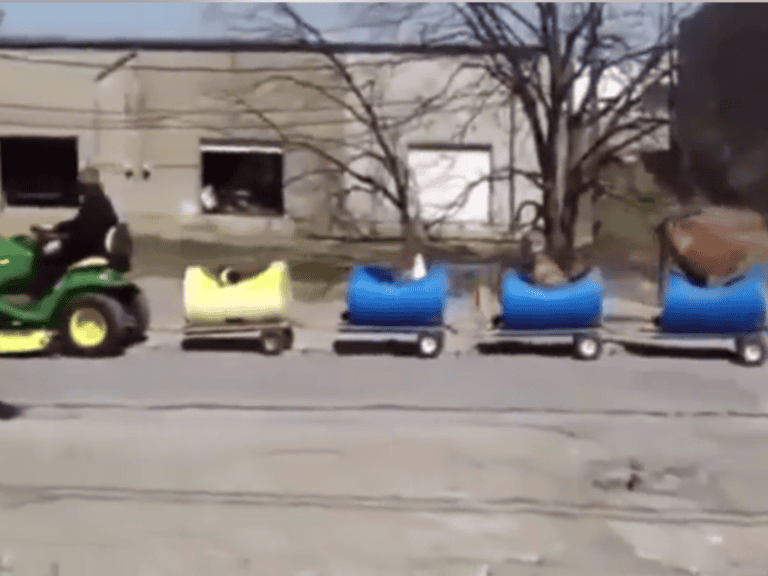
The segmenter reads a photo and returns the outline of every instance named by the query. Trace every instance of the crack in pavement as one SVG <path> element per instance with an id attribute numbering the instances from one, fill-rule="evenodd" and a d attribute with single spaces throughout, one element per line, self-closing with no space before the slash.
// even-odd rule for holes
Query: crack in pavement
<path id="1" fill-rule="evenodd" d="M 256 405 L 213 403 L 189 403 L 148 405 L 116 403 L 38 403 L 14 402 L 10 403 L 21 410 L 27 418 L 34 418 L 28 412 L 32 410 L 53 410 L 70 411 L 74 410 L 144 412 L 164 412 L 192 410 L 209 411 L 274 412 L 292 413 L 377 412 L 433 413 L 486 414 L 514 414 L 619 417 L 641 417 L 667 419 L 768 419 L 768 412 L 723 410 L 703 410 L 699 411 L 626 409 L 585 410 L 561 408 L 463 406 L 459 407 L 386 404 L 334 406 L 310 405 Z"/>
<path id="2" fill-rule="evenodd" d="M 70 500 L 93 502 L 126 501 L 166 504 L 175 504 L 309 508 L 415 513 L 507 515 L 534 515 L 576 519 L 588 518 L 636 523 L 687 525 L 710 524 L 750 527 L 768 525 L 768 511 L 664 509 L 637 506 L 549 501 L 527 498 L 509 498 L 482 500 L 454 498 L 420 498 L 396 496 L 371 496 L 269 493 L 265 492 L 236 492 L 197 490 L 146 489 L 99 486 L 43 486 L 0 484 L 0 505 L 7 509 Z"/>

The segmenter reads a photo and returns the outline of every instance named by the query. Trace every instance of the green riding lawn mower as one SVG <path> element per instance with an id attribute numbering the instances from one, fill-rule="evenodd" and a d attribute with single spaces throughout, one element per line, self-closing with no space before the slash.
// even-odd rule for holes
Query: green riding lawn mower
<path id="1" fill-rule="evenodd" d="M 71 265 L 57 283 L 39 299 L 33 299 L 26 295 L 42 256 L 42 245 L 60 236 L 46 228 L 32 227 L 33 236 L 0 237 L 0 354 L 20 354 L 46 352 L 59 352 L 69 355 L 97 357 L 117 355 L 129 346 L 143 340 L 149 324 L 149 309 L 146 297 L 139 287 L 124 277 L 130 268 L 133 247 L 128 225 L 121 223 L 111 228 L 106 238 L 104 255 L 87 258 Z"/>

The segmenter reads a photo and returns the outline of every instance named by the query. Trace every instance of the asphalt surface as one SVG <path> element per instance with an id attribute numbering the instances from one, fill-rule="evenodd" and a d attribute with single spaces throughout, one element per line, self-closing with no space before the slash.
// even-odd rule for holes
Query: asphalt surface
<path id="1" fill-rule="evenodd" d="M 429 361 L 409 356 L 409 346 L 342 344 L 341 355 L 329 350 L 289 351 L 278 357 L 262 356 L 248 341 L 230 342 L 196 350 L 181 350 L 179 334 L 158 335 L 126 352 L 123 356 L 109 359 L 33 358 L 0 358 L 0 400 L 9 403 L 41 405 L 62 404 L 107 404 L 119 406 L 198 405 L 250 407 L 288 407 L 353 408 L 375 406 L 495 410 L 505 409 L 570 411 L 647 411 L 692 412 L 707 411 L 768 412 L 768 367 L 750 368 L 738 365 L 727 348 L 681 350 L 653 348 L 619 348 L 592 362 L 572 360 L 570 344 L 520 345 L 486 351 L 486 355 L 449 346 L 441 357 Z"/>
<path id="2" fill-rule="evenodd" d="M 768 420 L 746 418 L 682 418 L 483 414 L 250 412 L 206 411 L 81 410 L 74 414 L 32 409 L 28 416 L 0 424 L 0 495 L 0 569 L 13 575 L 144 576 L 274 575 L 351 576 L 664 576 L 699 575 L 764 576 L 768 558 L 768 496 L 763 489 L 768 472 Z"/>
<path id="3" fill-rule="evenodd" d="M 346 344 L 340 356 L 332 352 L 332 335 L 298 330 L 295 350 L 278 357 L 262 357 L 248 340 L 182 351 L 179 334 L 152 333 L 149 341 L 114 359 L 0 358 L 0 401 L 27 407 L 22 417 L 0 422 L 0 461 L 12 463 L 0 470 L 0 571 L 26 576 L 45 574 L 179 576 L 218 574 L 275 574 L 383 576 L 540 576 L 725 574 L 736 576 L 764 576 L 767 563 L 768 499 L 763 488 L 768 477 L 768 368 L 746 368 L 736 364 L 727 349 L 611 349 L 596 363 L 571 360 L 571 345 L 509 346 L 480 356 L 463 339 L 450 337 L 444 355 L 432 361 L 409 357 L 409 346 Z"/>

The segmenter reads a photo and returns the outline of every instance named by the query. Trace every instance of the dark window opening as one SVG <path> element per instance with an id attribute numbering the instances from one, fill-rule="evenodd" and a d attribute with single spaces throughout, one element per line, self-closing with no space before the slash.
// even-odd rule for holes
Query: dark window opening
<path id="1" fill-rule="evenodd" d="M 78 189 L 77 185 L 78 163 L 78 145 L 76 137 L 63 138 L 51 137 L 1 137 L 0 142 L 0 179 L 7 206 L 60 207 L 73 207 L 78 205 Z"/>
<path id="2" fill-rule="evenodd" d="M 202 151 L 202 206 L 205 213 L 258 215 L 267 216 L 280 216 L 284 214 L 283 184 L 283 158 L 282 153 L 233 149 L 229 152 L 223 146 L 215 151 Z"/>

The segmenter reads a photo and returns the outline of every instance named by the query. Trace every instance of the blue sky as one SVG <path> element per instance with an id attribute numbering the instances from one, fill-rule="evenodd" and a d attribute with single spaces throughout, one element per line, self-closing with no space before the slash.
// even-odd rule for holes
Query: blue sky
<path id="1" fill-rule="evenodd" d="M 139 38 L 206 38 L 221 37 L 224 32 L 223 25 L 205 17 L 210 5 L 205 2 L 165 2 L 145 1 L 141 2 L 13 2 L 1 4 L 6 13 L 0 32 L 3 36 L 64 37 L 79 39 Z M 350 16 L 360 9 L 363 3 L 324 2 L 320 3 L 294 3 L 308 22 L 327 32 L 331 32 L 330 38 L 336 40 L 358 41 L 375 40 L 369 33 L 351 33 L 345 25 L 350 21 Z M 265 4 L 258 2 L 239 3 L 215 3 L 220 8 L 234 12 Z M 639 26 L 644 35 L 657 20 L 653 17 Z M 618 10 L 638 7 L 640 3 L 624 3 L 613 5 Z M 534 5 L 530 3 L 522 3 L 520 7 L 522 11 L 532 10 Z M 624 28 L 629 23 L 625 20 L 618 24 Z M 688 3 L 689 8 L 700 3 Z M 656 7 L 664 5 L 654 3 Z"/>
<path id="2" fill-rule="evenodd" d="M 14 2 L 2 4 L 6 14 L 2 27 L 2 34 L 8 36 L 63 36 L 77 38 L 133 38 L 214 37 L 221 34 L 220 28 L 202 18 L 208 3 L 188 2 Z M 302 13 L 324 29 L 337 26 L 344 13 L 344 3 L 301 4 Z M 238 4 L 236 8 L 242 8 L 243 4 Z"/>

